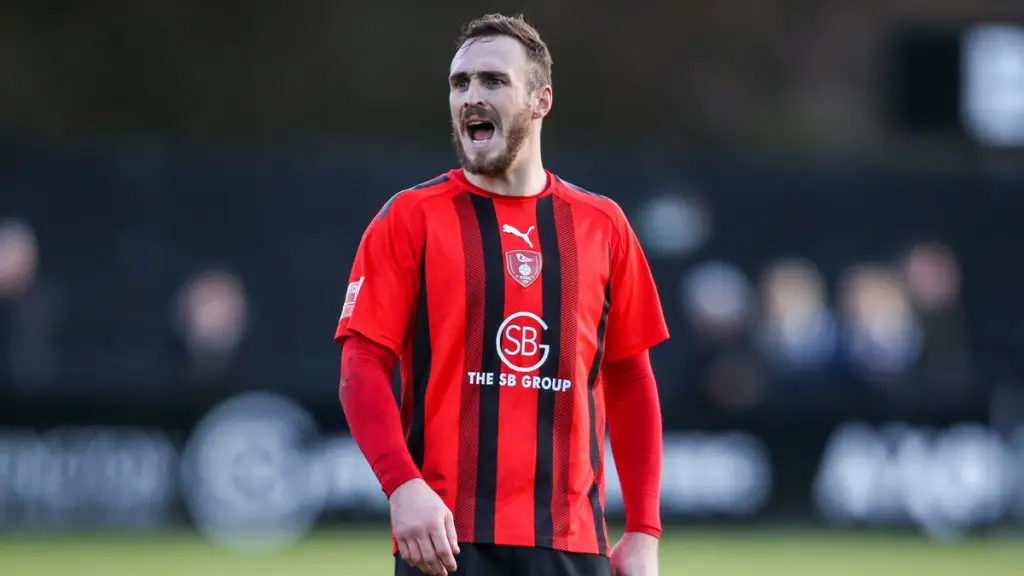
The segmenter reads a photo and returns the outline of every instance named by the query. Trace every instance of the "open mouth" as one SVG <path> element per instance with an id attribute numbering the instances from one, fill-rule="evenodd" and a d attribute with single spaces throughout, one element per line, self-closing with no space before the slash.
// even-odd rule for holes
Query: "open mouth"
<path id="1" fill-rule="evenodd" d="M 489 121 L 483 120 L 474 120 L 467 123 L 467 132 L 470 138 L 473 143 L 484 143 L 489 141 L 493 136 L 495 132 L 495 125 Z"/>

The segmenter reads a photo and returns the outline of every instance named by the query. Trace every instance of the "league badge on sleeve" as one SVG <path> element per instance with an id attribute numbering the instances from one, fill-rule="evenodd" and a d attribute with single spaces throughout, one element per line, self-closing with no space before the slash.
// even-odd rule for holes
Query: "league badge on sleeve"
<path id="1" fill-rule="evenodd" d="M 350 283 L 347 290 L 345 300 L 340 318 L 342 320 L 351 316 L 356 302 L 357 297 L 362 286 L 365 277 L 361 277 L 358 281 Z"/>
<path id="2" fill-rule="evenodd" d="M 540 276 L 542 265 L 542 255 L 536 251 L 518 250 L 506 251 L 506 267 L 508 272 L 513 279 L 524 288 L 529 287 Z"/>

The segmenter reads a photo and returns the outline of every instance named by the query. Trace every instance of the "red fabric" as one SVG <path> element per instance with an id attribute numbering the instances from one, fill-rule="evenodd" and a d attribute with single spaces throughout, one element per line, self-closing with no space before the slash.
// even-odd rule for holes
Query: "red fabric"
<path id="1" fill-rule="evenodd" d="M 660 493 L 663 447 L 661 414 L 657 388 L 649 357 L 646 351 L 624 359 L 603 365 L 609 435 L 623 494 L 626 516 L 626 531 L 646 533 L 659 538 L 661 531 L 660 508 Z"/>
<path id="2" fill-rule="evenodd" d="M 608 554 L 610 548 L 604 516 L 604 451 L 607 420 L 603 383 L 594 381 L 597 357 L 610 364 L 648 349 L 669 337 L 656 288 L 640 243 L 620 207 L 608 198 L 581 191 L 550 173 L 545 191 L 533 197 L 496 197 L 471 185 L 458 169 L 394 195 L 366 227 L 353 263 L 335 336 L 339 343 L 358 334 L 386 348 L 401 360 L 402 378 L 401 422 L 406 448 L 427 483 L 452 511 L 461 542 L 510 546 L 541 546 L 574 553 Z M 373 461 L 377 439 L 358 437 L 379 477 L 386 478 L 391 467 Z M 393 400 L 378 392 L 375 415 L 386 406 L 391 420 Z M 356 422 L 356 426 L 381 428 L 380 422 Z M 399 427 L 389 423 L 387 435 Z"/>
<path id="3" fill-rule="evenodd" d="M 357 444 L 374 471 L 384 492 L 388 497 L 400 486 L 409 480 L 422 477 L 407 448 L 402 431 L 399 411 L 391 390 L 390 376 L 397 357 L 388 349 L 359 334 L 345 339 L 342 350 L 341 375 L 339 395 L 349 427 Z"/>

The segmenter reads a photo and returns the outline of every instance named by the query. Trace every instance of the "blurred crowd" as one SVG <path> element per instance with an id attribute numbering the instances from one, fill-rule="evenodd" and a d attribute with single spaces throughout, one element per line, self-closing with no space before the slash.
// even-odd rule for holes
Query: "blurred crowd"
<path id="1" fill-rule="evenodd" d="M 57 372 L 65 358 L 60 352 L 58 335 L 68 320 L 61 287 L 48 279 L 43 269 L 39 246 L 33 227 L 23 219 L 9 218 L 0 219 L 0 381 L 29 394 L 44 392 L 59 377 L 67 378 L 75 369 Z M 247 326 L 248 302 L 243 281 L 227 269 L 209 268 L 197 272 L 183 281 L 169 306 L 166 355 L 175 367 L 169 374 L 159 374 L 168 365 L 161 363 L 154 367 L 154 379 L 243 388 L 247 383 L 238 380 L 238 367 Z M 110 307 L 111 314 L 120 314 L 116 295 L 112 290 L 109 302 L 97 301 L 93 305 Z M 117 367 L 110 366 L 106 369 L 113 375 Z"/>
<path id="2" fill-rule="evenodd" d="M 680 426 L 706 415 L 771 415 L 798 413 L 857 415 L 885 409 L 894 414 L 926 412 L 960 406 L 978 396 L 971 377 L 964 308 L 961 299 L 961 264 L 950 247 L 939 241 L 915 242 L 901 248 L 890 261 L 851 261 L 829 278 L 814 262 L 798 254 L 768 260 L 753 268 L 708 255 L 706 248 L 716 237 L 714 202 L 692 191 L 657 194 L 637 206 L 631 218 L 655 270 L 674 342 L 655 350 L 654 360 L 659 373 L 664 404 L 680 408 L 667 413 Z M 181 278 L 170 302 L 159 378 L 218 392 L 253 386 L 247 379 L 255 352 L 247 345 L 252 309 L 245 280 L 227 268 L 208 267 Z M 0 220 L 0 346 L 4 380 L 28 395 L 44 392 L 53 383 L 62 360 L 58 342 L 68 318 L 62 287 L 48 278 L 45 258 L 30 222 L 10 217 Z M 93 302 L 118 311 L 117 293 L 111 289 L 112 302 Z"/>
<path id="3" fill-rule="evenodd" d="M 916 242 L 895 250 L 892 260 L 848 262 L 829 278 L 814 262 L 797 254 L 771 259 L 756 267 L 744 267 L 723 259 L 706 257 L 704 247 L 714 239 L 714 216 L 710 202 L 691 193 L 667 193 L 651 200 L 639 210 L 635 224 L 651 259 L 667 258 L 685 264 L 677 270 L 662 268 L 659 280 L 677 345 L 654 353 L 661 365 L 685 363 L 684 370 L 663 370 L 661 374 L 677 374 L 687 382 L 661 380 L 664 402 L 680 408 L 672 413 L 687 421 L 702 414 L 744 414 L 815 413 L 820 416 L 843 415 L 934 413 L 963 406 L 982 397 L 972 376 L 965 313 L 961 298 L 962 268 L 955 252 L 941 241 Z"/>

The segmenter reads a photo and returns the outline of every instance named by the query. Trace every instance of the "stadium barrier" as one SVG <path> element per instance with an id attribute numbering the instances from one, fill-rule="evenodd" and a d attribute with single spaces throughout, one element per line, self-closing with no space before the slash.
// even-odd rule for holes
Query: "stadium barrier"
<path id="1" fill-rule="evenodd" d="M 286 546 L 319 526 L 348 521 L 385 518 L 388 505 L 357 446 L 343 430 L 329 430 L 307 409 L 287 397 L 266 393 L 244 393 L 221 403 L 184 429 L 176 426 L 70 425 L 48 428 L 9 428 L 0 430 L 0 528 L 7 530 L 158 530 L 190 524 L 214 541 L 232 548 Z M 976 423 L 960 422 L 932 428 L 892 422 L 881 426 L 850 422 L 837 427 L 666 432 L 663 483 L 663 510 L 666 521 L 729 523 L 784 522 L 831 526 L 908 527 L 941 538 L 1002 526 L 1024 527 L 1024 427 L 1007 437 Z M 612 518 L 622 518 L 622 499 L 613 457 L 609 448 L 607 510 Z"/>

